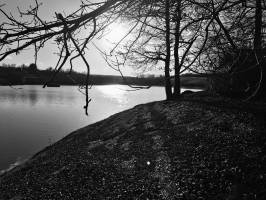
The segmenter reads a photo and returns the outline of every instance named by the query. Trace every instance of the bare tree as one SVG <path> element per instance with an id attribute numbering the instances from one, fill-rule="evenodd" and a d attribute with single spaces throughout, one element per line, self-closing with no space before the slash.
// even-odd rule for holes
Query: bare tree
<path id="1" fill-rule="evenodd" d="M 35 1 L 35 5 L 30 7 L 27 11 L 23 12 L 19 8 L 18 11 L 24 21 L 18 20 L 10 13 L 5 12 L 3 8 L 5 6 L 1 4 L 0 11 L 7 19 L 0 25 L 0 61 L 4 60 L 8 55 L 17 54 L 29 47 L 34 45 L 35 53 L 35 58 L 37 58 L 38 51 L 49 41 L 53 40 L 57 43 L 59 50 L 59 58 L 55 68 L 56 69 L 54 74 L 49 81 L 52 81 L 56 75 L 62 68 L 66 62 L 70 62 L 71 70 L 73 66 L 73 60 L 79 57 L 83 60 L 87 68 L 87 76 L 85 84 L 86 102 L 84 107 L 87 115 L 88 104 L 90 100 L 88 96 L 88 85 L 90 73 L 90 66 L 85 56 L 87 45 L 95 36 L 98 33 L 119 16 L 119 14 L 131 6 L 132 1 L 128 0 L 124 1 L 120 0 L 110 0 L 97 3 L 89 3 L 89 1 L 85 1 L 81 3 L 80 8 L 68 16 L 64 16 L 60 13 L 56 13 L 56 19 L 48 22 L 41 19 L 39 15 L 39 11 L 41 4 L 36 0 Z M 84 37 L 80 33 L 82 29 L 90 30 L 90 34 Z M 105 17 L 104 14 L 111 9 L 115 15 Z M 46 83 L 44 87 L 48 84 Z"/>
<path id="2" fill-rule="evenodd" d="M 255 98 L 265 97 L 266 76 L 264 66 L 265 62 L 263 54 L 265 55 L 263 35 L 263 27 L 265 16 L 263 16 L 263 10 L 264 6 L 263 1 L 259 0 L 254 1 L 246 0 L 242 1 L 238 0 L 209 1 L 191 0 L 194 4 L 198 5 L 200 9 L 212 15 L 213 19 L 209 27 L 208 36 L 205 47 L 199 57 L 198 62 L 198 67 L 192 70 L 196 73 L 199 69 L 202 71 L 206 71 L 209 73 L 218 73 L 217 76 L 226 75 L 222 85 L 228 85 L 228 89 L 233 88 L 232 92 L 244 97 L 248 100 Z"/>
<path id="3" fill-rule="evenodd" d="M 118 54 L 122 64 L 137 66 L 138 69 L 149 70 L 156 67 L 160 69 L 164 70 L 166 94 L 168 100 L 170 99 L 178 97 L 180 93 L 180 74 L 187 71 L 193 66 L 194 66 L 205 45 L 205 39 L 204 29 L 208 26 L 208 21 L 212 20 L 212 15 L 207 13 L 202 15 L 201 11 L 196 9 L 196 5 L 191 2 L 183 0 L 184 1 L 155 1 L 151 4 L 147 4 L 137 8 L 136 5 L 132 11 L 124 14 L 125 18 L 134 25 L 135 29 L 130 31 L 132 40 L 122 44 L 122 42 L 115 45 L 111 52 L 110 56 L 111 58 L 114 53 L 116 61 Z M 174 80 L 174 90 L 172 91 L 171 81 Z"/>
<path id="4" fill-rule="evenodd" d="M 249 34 L 253 31 L 248 32 L 242 27 L 248 24 L 248 17 L 251 11 L 243 8 L 240 14 L 232 14 L 232 11 L 242 5 L 243 0 L 208 0 L 204 1 L 198 0 L 157 0 L 151 1 L 139 0 L 135 1 L 131 0 L 109 0 L 96 3 L 91 3 L 87 1 L 82 2 L 79 9 L 75 11 L 70 15 L 64 16 L 60 13 L 56 13 L 56 18 L 48 23 L 40 18 L 38 12 L 40 8 L 40 3 L 36 0 L 35 5 L 31 7 L 25 12 L 19 10 L 19 14 L 27 21 L 18 20 L 3 10 L 3 4 L 0 8 L 0 12 L 6 17 L 6 21 L 0 25 L 0 62 L 11 54 L 16 54 L 28 47 L 33 46 L 35 50 L 35 59 L 36 61 L 38 52 L 48 41 L 55 40 L 59 48 L 59 58 L 55 68 L 55 72 L 49 81 L 52 81 L 56 75 L 62 68 L 66 62 L 70 62 L 71 71 L 73 67 L 73 61 L 78 58 L 82 59 L 87 69 L 87 77 L 84 84 L 86 97 L 85 109 L 87 110 L 89 101 L 88 91 L 88 87 L 90 72 L 90 65 L 86 58 L 86 52 L 87 46 L 95 36 L 102 34 L 105 28 L 117 20 L 123 20 L 130 24 L 129 32 L 119 41 L 108 54 L 99 49 L 110 66 L 122 74 L 121 67 L 127 65 L 135 65 L 135 67 L 142 67 L 147 68 L 161 65 L 164 71 L 166 95 L 167 99 L 171 99 L 180 95 L 180 74 L 188 71 L 197 72 L 203 72 L 209 64 L 216 65 L 222 54 L 229 48 L 235 50 L 239 49 L 239 45 L 241 42 L 241 37 L 239 37 L 239 29 L 244 29 L 242 35 Z M 90 30 L 90 34 L 84 37 L 81 33 L 83 29 Z M 172 74 L 174 78 L 174 89 L 172 92 L 171 80 Z M 131 86 L 136 89 L 143 88 Z M 234 15 L 234 20 L 230 19 Z M 234 27 L 238 23 L 237 29 Z"/>

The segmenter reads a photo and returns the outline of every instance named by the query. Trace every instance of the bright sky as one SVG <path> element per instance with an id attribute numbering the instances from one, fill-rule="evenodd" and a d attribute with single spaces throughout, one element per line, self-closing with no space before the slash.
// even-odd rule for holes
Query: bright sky
<path id="1" fill-rule="evenodd" d="M 40 10 L 40 16 L 47 21 L 55 17 L 55 12 L 61 13 L 64 12 L 67 14 L 79 8 L 80 2 L 79 0 L 42 0 L 43 4 Z M 89 47 L 89 51 L 86 55 L 87 60 L 91 67 L 91 74 L 109 74 L 118 75 L 118 73 L 112 69 L 106 64 L 104 60 L 95 48 L 91 45 Z M 46 47 L 41 50 L 38 57 L 38 63 L 37 61 L 38 68 L 43 69 L 50 67 L 54 67 L 57 61 L 58 57 L 54 54 L 56 51 L 56 47 L 50 42 Z M 127 30 L 124 25 L 118 24 L 114 24 L 115 30 L 110 32 L 106 37 L 100 40 L 94 42 L 103 49 L 106 47 L 107 41 L 114 40 L 118 41 L 126 34 Z M 24 64 L 28 64 L 34 62 L 34 55 L 32 50 L 22 51 L 19 55 L 12 55 L 7 57 L 2 63 L 7 63 L 19 65 Z M 5 4 L 5 6 L 1 8 L 6 11 L 11 12 L 15 16 L 17 12 L 16 10 L 18 5 L 24 11 L 30 4 L 34 5 L 34 0 L 1 0 L 0 5 Z M 74 69 L 77 71 L 83 72 L 87 71 L 85 65 L 80 61 L 76 61 Z M 122 70 L 125 75 L 134 75 L 133 70 L 128 67 Z M 3 22 L 6 18 L 0 14 L 0 21 Z M 67 64 L 64 69 L 68 68 Z"/>

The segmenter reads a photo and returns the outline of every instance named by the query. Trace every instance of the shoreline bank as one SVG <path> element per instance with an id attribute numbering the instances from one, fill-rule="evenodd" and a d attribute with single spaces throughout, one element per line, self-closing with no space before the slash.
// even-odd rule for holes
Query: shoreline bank
<path id="1" fill-rule="evenodd" d="M 203 92 L 185 95 L 180 100 L 172 101 L 162 101 L 139 105 L 133 108 L 111 116 L 106 119 L 73 132 L 61 140 L 33 156 L 29 161 L 5 174 L 0 177 L 0 199 L 63 199 L 123 199 L 127 198 L 154 199 L 259 199 L 266 199 L 266 192 L 264 186 L 266 182 L 265 156 L 266 152 L 265 146 L 266 142 L 265 126 L 264 121 L 265 111 L 256 116 L 256 108 L 265 108 L 264 105 L 252 105 Z"/>

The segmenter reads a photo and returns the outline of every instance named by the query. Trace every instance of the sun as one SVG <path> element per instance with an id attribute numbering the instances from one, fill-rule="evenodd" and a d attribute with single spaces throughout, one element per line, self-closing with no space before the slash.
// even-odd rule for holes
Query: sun
<path id="1" fill-rule="evenodd" d="M 115 43 L 119 42 L 121 39 L 125 37 L 128 32 L 128 29 L 127 29 L 125 24 L 116 23 L 112 23 L 114 24 L 110 25 L 109 29 L 104 37 L 108 42 Z"/>

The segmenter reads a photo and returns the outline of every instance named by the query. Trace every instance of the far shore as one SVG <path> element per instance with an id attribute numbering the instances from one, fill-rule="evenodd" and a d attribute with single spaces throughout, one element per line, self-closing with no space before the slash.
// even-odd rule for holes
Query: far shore
<path id="1" fill-rule="evenodd" d="M 1 67 L 0 68 L 0 85 L 10 85 L 8 86 L 17 85 L 43 85 L 47 83 L 58 85 L 81 85 L 85 83 L 86 79 L 86 74 L 73 71 L 72 73 L 62 71 L 57 74 L 52 81 L 51 78 L 55 72 L 52 70 L 31 70 L 27 68 Z M 89 78 L 89 85 L 112 85 L 116 84 L 125 85 L 148 86 L 164 86 L 164 76 L 146 75 L 135 77 L 131 76 L 109 75 L 103 75 L 91 74 Z M 208 80 L 207 76 L 196 74 L 185 74 L 181 76 L 181 87 L 185 88 L 198 89 L 206 89 L 208 86 Z M 172 77 L 171 83 L 174 84 L 174 78 Z"/>
<path id="2" fill-rule="evenodd" d="M 159 78 L 155 80 L 159 83 L 157 83 L 153 80 L 142 78 L 135 78 L 130 77 L 130 81 L 108 81 L 99 82 L 101 81 L 96 81 L 88 84 L 92 86 L 113 85 L 125 85 L 133 86 L 154 87 L 164 87 L 164 81 L 159 79 Z M 203 90 L 208 88 L 208 83 L 207 78 L 203 77 L 181 77 L 181 86 L 182 88 L 191 89 L 199 89 Z M 30 85 L 41 85 L 41 86 L 45 85 L 45 82 L 37 81 L 39 82 L 29 82 L 31 81 L 25 82 L 20 82 L 10 83 L 8 80 L 4 79 L 0 79 L 0 86 L 9 86 Z M 73 86 L 84 85 L 81 83 L 70 83 L 57 81 L 52 84 L 54 84 L 58 86 Z"/>

